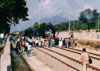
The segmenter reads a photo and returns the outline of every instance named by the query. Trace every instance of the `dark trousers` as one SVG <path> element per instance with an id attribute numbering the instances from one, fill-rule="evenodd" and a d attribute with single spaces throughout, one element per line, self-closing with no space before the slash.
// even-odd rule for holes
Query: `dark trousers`
<path id="1" fill-rule="evenodd" d="M 30 50 L 27 50 L 27 56 L 30 56 Z"/>

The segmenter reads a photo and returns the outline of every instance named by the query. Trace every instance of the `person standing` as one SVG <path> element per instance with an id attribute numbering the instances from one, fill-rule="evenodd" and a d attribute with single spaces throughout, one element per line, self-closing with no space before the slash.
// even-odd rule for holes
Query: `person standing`
<path id="1" fill-rule="evenodd" d="M 20 39 L 18 37 L 17 41 L 16 48 L 17 53 L 20 54 L 21 51 L 20 46 Z"/>
<path id="2" fill-rule="evenodd" d="M 27 49 L 29 44 L 26 40 L 25 42 L 25 44 L 24 48 L 26 53 L 27 53 Z"/>
<path id="3" fill-rule="evenodd" d="M 35 39 L 36 38 L 32 37 L 32 46 L 35 46 Z"/>
<path id="4" fill-rule="evenodd" d="M 50 48 L 50 39 L 48 39 L 47 42 L 47 48 Z"/>
<path id="5" fill-rule="evenodd" d="M 55 40 L 53 38 L 51 41 L 51 45 L 54 46 L 55 44 Z"/>
<path id="6" fill-rule="evenodd" d="M 68 48 L 72 47 L 71 46 L 71 42 L 69 37 L 68 42 Z"/>
<path id="7" fill-rule="evenodd" d="M 74 43 L 75 43 L 75 47 L 77 47 L 77 40 L 75 40 Z"/>
<path id="8" fill-rule="evenodd" d="M 27 56 L 30 57 L 30 54 L 31 46 L 32 45 L 28 44 L 27 49 Z"/>
<path id="9" fill-rule="evenodd" d="M 39 47 L 42 47 L 42 41 L 43 40 L 39 39 Z"/>
<path id="10" fill-rule="evenodd" d="M 65 37 L 62 41 L 63 43 L 63 47 L 66 47 L 66 42 Z"/>
<path id="11" fill-rule="evenodd" d="M 35 42 L 36 46 L 38 46 L 38 40 L 37 38 Z"/>
<path id="12" fill-rule="evenodd" d="M 20 45 L 22 55 L 24 52 L 24 47 L 23 40 Z"/>
<path id="13" fill-rule="evenodd" d="M 49 48 L 51 44 L 51 39 L 49 39 Z"/>
<path id="14" fill-rule="evenodd" d="M 47 39 L 45 37 L 43 41 L 44 47 L 46 45 Z"/>
<path id="15" fill-rule="evenodd" d="M 63 46 L 62 37 L 59 41 L 59 47 L 62 47 Z"/>
<path id="16" fill-rule="evenodd" d="M 82 49 L 83 53 L 81 55 L 81 60 L 83 64 L 82 71 L 87 71 L 87 66 L 86 66 L 89 62 L 89 57 L 88 53 L 87 53 L 85 48 Z"/>

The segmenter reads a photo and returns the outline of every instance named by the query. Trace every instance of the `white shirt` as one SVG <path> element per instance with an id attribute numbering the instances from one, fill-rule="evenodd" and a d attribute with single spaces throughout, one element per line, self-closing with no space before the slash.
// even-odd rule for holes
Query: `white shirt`
<path id="1" fill-rule="evenodd" d="M 81 55 L 81 59 L 83 63 L 88 63 L 89 56 L 87 52 L 83 52 Z"/>
<path id="2" fill-rule="evenodd" d="M 32 40 L 30 39 L 27 40 L 30 42 L 32 42 Z"/>
<path id="3" fill-rule="evenodd" d="M 62 47 L 62 41 L 59 41 L 59 47 Z"/>
<path id="4" fill-rule="evenodd" d="M 4 38 L 4 34 L 2 33 L 1 32 L 0 38 Z"/>
<path id="5" fill-rule="evenodd" d="M 24 39 L 24 37 L 21 38 Z"/>
<path id="6" fill-rule="evenodd" d="M 28 47 L 29 43 L 27 41 L 25 45 Z"/>
<path id="7" fill-rule="evenodd" d="M 32 45 L 28 45 L 28 50 L 30 50 L 31 46 Z"/>
<path id="8" fill-rule="evenodd" d="M 38 43 L 38 40 L 36 40 L 36 43 Z"/>

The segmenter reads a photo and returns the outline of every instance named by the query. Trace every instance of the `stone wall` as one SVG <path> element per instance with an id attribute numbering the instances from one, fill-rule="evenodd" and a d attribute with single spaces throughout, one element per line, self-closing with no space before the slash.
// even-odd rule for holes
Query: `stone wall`
<path id="1" fill-rule="evenodd" d="M 74 37 L 77 38 L 85 39 L 92 40 L 96 40 L 100 41 L 100 33 L 92 32 L 74 32 Z M 61 38 L 66 38 L 70 37 L 69 32 L 59 32 L 59 33 L 58 37 Z M 99 36 L 99 39 L 97 39 L 97 36 Z"/>
<path id="2" fill-rule="evenodd" d="M 4 49 L 4 52 L 1 57 L 1 65 L 0 63 L 1 66 L 1 70 L 0 71 L 11 71 L 11 61 L 10 50 L 10 46 L 9 39 L 7 39 L 7 41 L 6 45 Z"/>

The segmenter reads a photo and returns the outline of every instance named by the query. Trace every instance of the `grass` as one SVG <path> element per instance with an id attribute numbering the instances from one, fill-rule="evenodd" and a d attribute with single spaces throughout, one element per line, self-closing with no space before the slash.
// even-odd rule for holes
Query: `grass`
<path id="1" fill-rule="evenodd" d="M 96 49 L 96 50 L 100 48 L 100 42 L 100 41 L 90 40 L 84 39 L 80 38 L 82 39 L 78 38 L 74 38 L 77 39 L 78 43 L 78 47 L 89 48 L 91 50 L 95 50 Z M 94 48 L 98 46 L 99 48 Z"/>
<path id="2" fill-rule="evenodd" d="M 11 52 L 14 54 L 11 54 L 12 62 L 11 60 L 12 64 L 12 71 L 34 71 L 32 70 L 31 70 L 29 66 L 25 60 L 21 55 L 16 54 L 16 52 Z"/>
<path id="3" fill-rule="evenodd" d="M 0 52 L 0 57 L 3 53 L 4 52 Z"/>

